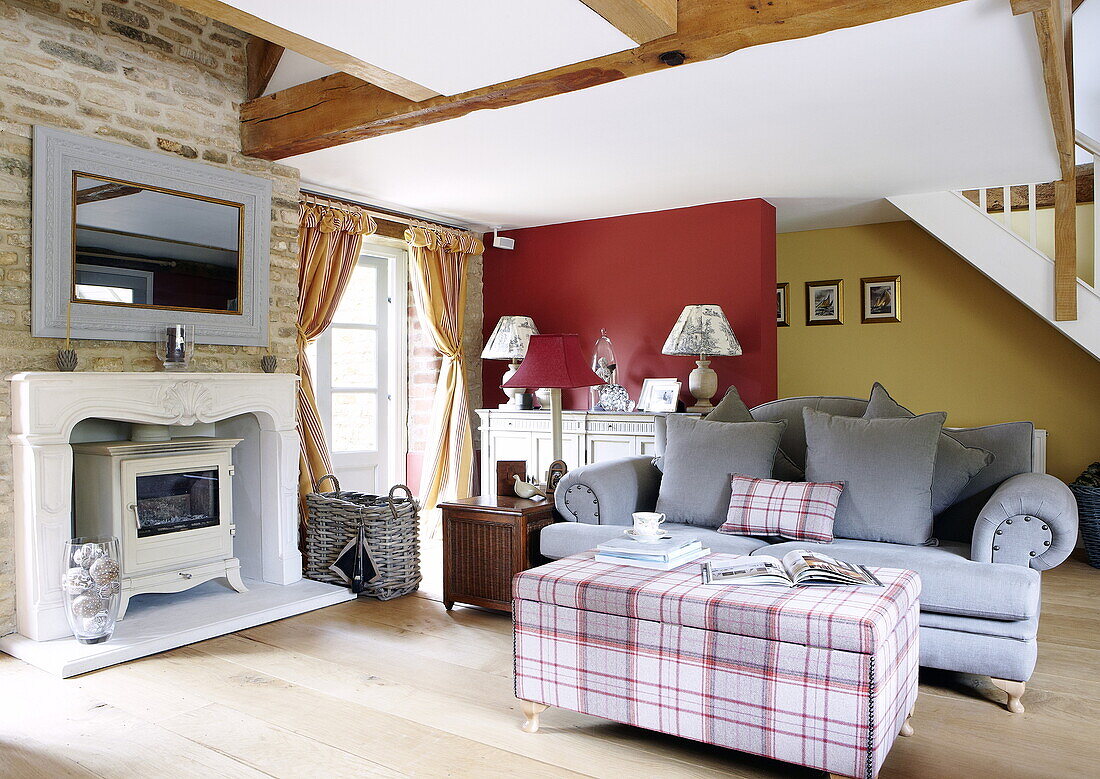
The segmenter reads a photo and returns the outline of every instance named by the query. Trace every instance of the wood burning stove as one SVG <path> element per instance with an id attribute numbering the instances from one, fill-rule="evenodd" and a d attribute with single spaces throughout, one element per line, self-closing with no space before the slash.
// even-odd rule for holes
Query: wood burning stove
<path id="1" fill-rule="evenodd" d="M 214 578 L 225 578 L 237 592 L 247 591 L 240 578 L 239 561 L 233 556 L 232 487 L 232 449 L 241 439 L 211 438 L 183 438 L 160 442 L 116 441 L 74 444 L 74 522 L 77 535 L 114 535 L 120 539 L 123 592 L 120 619 L 130 598 L 138 594 L 178 592 Z"/>

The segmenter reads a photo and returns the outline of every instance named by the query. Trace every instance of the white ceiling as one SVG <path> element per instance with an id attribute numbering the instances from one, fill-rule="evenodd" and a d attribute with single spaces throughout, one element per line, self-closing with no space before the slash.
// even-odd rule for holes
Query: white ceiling
<path id="1" fill-rule="evenodd" d="M 578 0 L 325 0 L 321 2 L 288 2 L 284 0 L 227 0 L 227 4 L 448 96 L 635 47 L 634 42 Z"/>
<path id="2" fill-rule="evenodd" d="M 874 221 L 892 218 L 880 201 L 886 195 L 1055 179 L 1059 173 L 1031 16 L 1013 16 L 1005 0 L 972 0 L 927 12 L 799 40 L 749 48 L 712 62 L 690 64 L 509 108 L 493 110 L 288 159 L 315 188 L 335 187 L 374 202 L 387 202 L 489 225 L 530 226 L 761 196 L 779 205 L 781 230 L 875 216 Z"/>
<path id="3" fill-rule="evenodd" d="M 291 50 L 285 50 L 282 55 L 273 73 L 263 94 L 266 95 L 338 72 L 333 68 Z"/>

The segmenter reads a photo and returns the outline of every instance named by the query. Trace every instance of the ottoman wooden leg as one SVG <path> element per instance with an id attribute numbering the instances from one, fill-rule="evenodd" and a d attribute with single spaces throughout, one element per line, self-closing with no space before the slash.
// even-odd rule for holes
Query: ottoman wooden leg
<path id="1" fill-rule="evenodd" d="M 993 685 L 1007 694 L 1007 699 L 1006 708 L 1013 713 L 1024 713 L 1024 707 L 1020 701 L 1025 691 L 1025 682 L 1014 681 L 992 678 L 990 680 Z"/>
<path id="2" fill-rule="evenodd" d="M 909 713 L 903 723 L 899 732 L 902 737 L 910 737 L 914 735 L 914 729 L 911 723 L 911 719 L 912 713 Z"/>
<path id="3" fill-rule="evenodd" d="M 520 700 L 521 708 L 525 717 L 525 721 L 521 728 L 528 733 L 536 733 L 539 728 L 539 717 L 541 713 L 549 707 L 547 705 L 526 700 Z"/>

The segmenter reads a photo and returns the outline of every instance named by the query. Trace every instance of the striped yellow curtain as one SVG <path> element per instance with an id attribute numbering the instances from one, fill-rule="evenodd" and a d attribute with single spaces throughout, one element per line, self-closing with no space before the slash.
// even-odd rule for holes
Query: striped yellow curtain
<path id="1" fill-rule="evenodd" d="M 473 461 L 473 439 L 462 337 L 466 295 L 466 275 L 469 258 L 483 253 L 484 245 L 474 234 L 417 222 L 404 233 L 412 254 L 411 272 L 415 301 L 421 323 L 431 335 L 442 362 L 434 399 L 428 443 L 425 453 L 421 499 L 425 510 L 433 510 L 440 501 L 470 496 L 472 489 Z"/>
<path id="2" fill-rule="evenodd" d="M 373 219 L 358 208 L 329 201 L 318 201 L 308 196 L 299 203 L 299 307 L 297 340 L 299 385 L 298 390 L 297 419 L 301 445 L 299 489 L 302 520 L 307 520 L 304 498 L 319 478 L 332 469 L 328 448 L 318 410 L 306 353 L 307 346 L 322 334 L 330 325 L 359 258 L 364 236 L 374 233 L 377 228 Z"/>

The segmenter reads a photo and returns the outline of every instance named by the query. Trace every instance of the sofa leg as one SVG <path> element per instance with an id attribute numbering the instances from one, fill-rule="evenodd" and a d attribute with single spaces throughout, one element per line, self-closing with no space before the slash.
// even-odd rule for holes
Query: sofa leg
<path id="1" fill-rule="evenodd" d="M 539 729 L 539 715 L 549 707 L 543 704 L 521 699 L 521 709 L 524 713 L 525 721 L 522 727 L 523 731 L 530 733 L 536 733 Z"/>
<path id="2" fill-rule="evenodd" d="M 1025 691 L 1025 682 L 1013 681 L 994 678 L 991 677 L 990 681 L 997 688 L 1003 691 L 1008 695 L 1007 700 L 1006 707 L 1010 712 L 1018 714 L 1023 713 L 1025 709 L 1021 702 L 1021 699 Z"/>
<path id="3" fill-rule="evenodd" d="M 912 712 L 907 716 L 900 729 L 899 734 L 904 737 L 910 737 L 914 735 L 914 729 L 911 723 Z"/>

